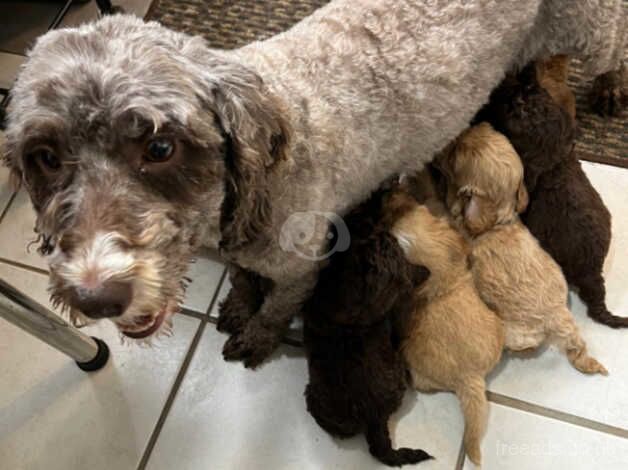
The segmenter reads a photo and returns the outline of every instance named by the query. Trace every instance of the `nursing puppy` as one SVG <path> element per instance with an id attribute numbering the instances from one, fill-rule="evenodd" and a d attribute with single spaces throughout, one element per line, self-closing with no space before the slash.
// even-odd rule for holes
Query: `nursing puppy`
<path id="1" fill-rule="evenodd" d="M 606 306 L 603 267 L 611 241 L 611 215 L 584 172 L 574 149 L 575 124 L 571 112 L 569 87 L 554 74 L 552 80 L 545 71 L 539 76 L 538 64 L 535 74 L 533 67 L 527 67 L 519 75 L 510 77 L 491 95 L 491 100 L 479 115 L 508 138 L 522 160 L 530 205 L 520 218 L 544 248 L 561 267 L 568 283 L 576 287 L 581 298 L 587 306 L 588 315 L 594 320 L 615 328 L 628 326 L 628 319 L 613 315 Z"/>
<path id="2" fill-rule="evenodd" d="M 518 215 L 527 207 L 528 197 L 523 178 L 523 167 L 516 152 L 506 137 L 496 131 L 486 122 L 469 129 L 459 137 L 450 153 L 439 162 L 448 182 L 448 204 L 452 214 L 471 239 L 471 266 L 476 287 L 485 303 L 501 317 L 505 326 L 505 346 L 511 350 L 518 351 L 536 348 L 547 340 L 556 344 L 566 355 L 574 367 L 585 373 L 608 373 L 603 366 L 587 354 L 586 345 L 567 306 L 567 284 L 559 266 L 541 247 L 538 242 L 520 221 Z"/>
<path id="3" fill-rule="evenodd" d="M 365 433 L 371 454 L 383 463 L 393 466 L 416 463 L 431 457 L 423 451 L 406 448 L 392 449 L 388 428 L 388 418 L 400 406 L 406 386 L 406 371 L 392 328 L 393 315 L 401 315 L 415 288 L 430 275 L 426 268 L 409 263 L 395 239 L 388 231 L 390 227 L 382 218 L 381 208 L 383 192 L 379 191 L 345 218 L 351 238 L 349 250 L 332 255 L 329 265 L 323 269 L 315 290 L 304 310 L 304 342 L 308 360 L 309 380 L 305 393 L 307 408 L 320 426 L 334 436 L 345 437 Z"/>
<path id="4" fill-rule="evenodd" d="M 501 319 L 484 304 L 476 291 L 468 262 L 469 247 L 460 233 L 450 225 L 445 208 L 436 200 L 428 200 L 427 205 L 420 205 L 408 194 L 398 190 L 390 200 L 389 206 L 398 212 L 400 207 L 406 207 L 405 214 L 395 221 L 391 232 L 401 245 L 408 260 L 414 264 L 423 265 L 430 271 L 430 277 L 416 289 L 414 308 L 408 319 L 402 344 L 402 350 L 410 371 L 414 387 L 421 391 L 445 390 L 456 392 L 465 420 L 464 442 L 465 450 L 471 461 L 477 465 L 481 463 L 480 443 L 486 422 L 487 408 L 485 377 L 499 361 L 504 344 L 504 333 Z"/>

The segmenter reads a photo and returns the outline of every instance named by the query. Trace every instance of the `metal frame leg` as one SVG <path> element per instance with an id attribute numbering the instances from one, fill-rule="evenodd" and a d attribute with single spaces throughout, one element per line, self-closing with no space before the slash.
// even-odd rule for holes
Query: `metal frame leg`
<path id="1" fill-rule="evenodd" d="M 87 336 L 53 313 L 28 297 L 4 281 L 0 279 L 0 317 L 3 318 L 72 358 L 82 370 L 93 371 L 102 368 L 107 362 L 109 355 L 109 350 L 106 344 L 101 340 Z"/>

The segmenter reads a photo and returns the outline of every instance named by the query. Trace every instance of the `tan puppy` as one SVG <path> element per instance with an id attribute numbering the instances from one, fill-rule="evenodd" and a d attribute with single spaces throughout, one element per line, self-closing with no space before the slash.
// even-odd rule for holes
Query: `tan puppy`
<path id="1" fill-rule="evenodd" d="M 535 61 L 535 70 L 537 79 L 539 83 L 550 95 L 555 102 L 569 114 L 573 121 L 575 121 L 576 111 L 576 104 L 575 97 L 567 82 L 569 71 L 569 57 L 565 55 L 558 55 L 543 59 Z"/>
<path id="2" fill-rule="evenodd" d="M 527 194 L 523 181 L 523 168 L 520 159 L 508 140 L 485 122 L 468 130 L 460 136 L 450 154 L 438 162 L 448 181 L 448 204 L 453 215 L 471 238 L 471 261 L 474 280 L 481 297 L 504 320 L 507 348 L 517 351 L 536 348 L 547 340 L 552 341 L 563 350 L 574 367 L 585 373 L 607 373 L 606 369 L 597 361 L 588 355 L 585 343 L 566 304 L 567 284 L 560 268 L 519 220 L 518 214 L 527 206 Z"/>
<path id="3" fill-rule="evenodd" d="M 487 404 L 485 389 L 485 377 L 499 361 L 504 343 L 502 320 L 483 303 L 475 289 L 467 261 L 468 247 L 464 239 L 450 224 L 444 206 L 435 200 L 428 201 L 426 205 L 419 205 L 408 193 L 396 192 L 390 199 L 391 211 L 404 214 L 393 225 L 392 234 L 396 237 L 410 262 L 427 267 L 431 275 L 416 291 L 416 306 L 412 315 L 407 321 L 402 349 L 411 373 L 413 384 L 420 391 L 442 390 L 456 392 L 465 418 L 464 444 L 467 455 L 478 466 L 481 460 L 480 442 L 486 422 Z M 405 206 L 405 211 L 398 210 Z"/>

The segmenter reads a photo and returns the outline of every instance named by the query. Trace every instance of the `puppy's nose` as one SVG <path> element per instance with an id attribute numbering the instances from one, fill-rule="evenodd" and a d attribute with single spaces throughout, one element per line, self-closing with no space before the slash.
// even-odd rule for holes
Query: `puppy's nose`
<path id="1" fill-rule="evenodd" d="M 112 317 L 116 317 L 122 315 L 131 303 L 133 295 L 133 289 L 131 284 L 127 282 L 113 281 L 108 281 L 97 287 L 92 289 L 79 287 L 74 290 L 71 303 L 84 314 L 89 317 L 96 319 Z"/>

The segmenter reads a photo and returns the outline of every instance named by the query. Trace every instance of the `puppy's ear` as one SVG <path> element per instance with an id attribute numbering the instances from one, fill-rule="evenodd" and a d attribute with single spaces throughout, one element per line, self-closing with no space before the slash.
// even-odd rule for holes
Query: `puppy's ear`
<path id="1" fill-rule="evenodd" d="M 518 188 L 516 196 L 516 210 L 519 215 L 524 212 L 528 205 L 529 199 L 528 193 L 525 185 L 524 181 L 521 181 Z"/>
<path id="2" fill-rule="evenodd" d="M 269 194 L 268 178 L 279 162 L 286 159 L 289 136 L 288 124 L 278 101 L 265 87 L 260 77 L 251 72 L 243 72 L 241 77 L 231 77 L 231 82 L 221 81 L 215 92 L 215 111 L 225 135 L 225 165 L 226 171 L 225 186 L 226 191 L 221 220 L 221 249 L 232 250 L 247 244 L 264 235 L 271 222 L 271 209 Z"/>

